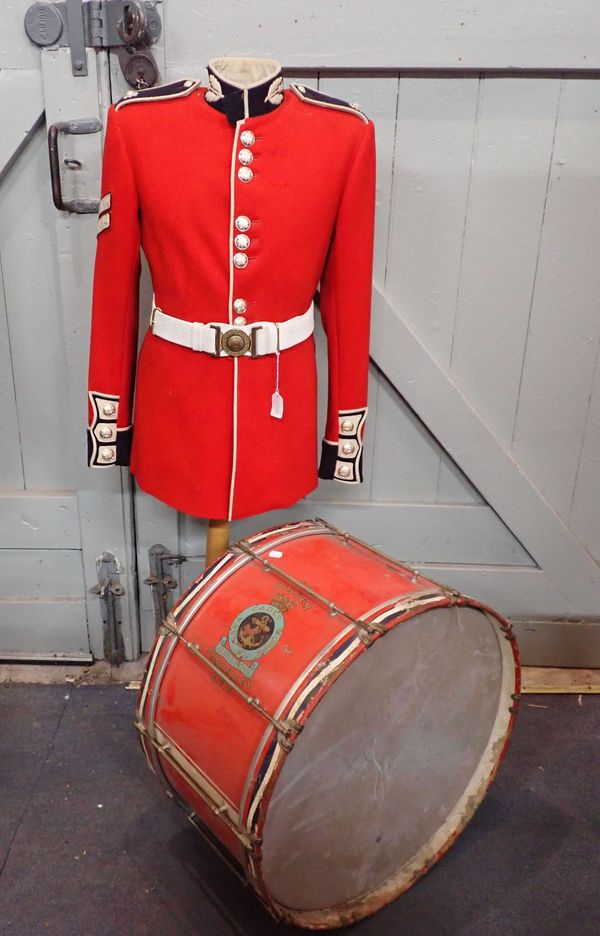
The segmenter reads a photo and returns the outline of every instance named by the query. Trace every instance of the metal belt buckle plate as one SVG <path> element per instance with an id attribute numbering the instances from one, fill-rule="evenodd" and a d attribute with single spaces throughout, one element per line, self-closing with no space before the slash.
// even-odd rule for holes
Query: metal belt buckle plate
<path id="1" fill-rule="evenodd" d="M 255 337 L 256 333 L 263 326 L 256 326 L 252 327 L 250 336 L 240 329 L 232 328 L 222 332 L 219 326 L 211 325 L 216 330 L 215 341 L 215 355 L 218 356 L 224 354 L 235 357 L 243 355 L 249 351 L 252 357 L 257 357 Z"/>

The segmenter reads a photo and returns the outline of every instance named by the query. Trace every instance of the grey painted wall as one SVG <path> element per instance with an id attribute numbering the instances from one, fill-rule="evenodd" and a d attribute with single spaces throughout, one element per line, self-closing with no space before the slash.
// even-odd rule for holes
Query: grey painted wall
<path id="1" fill-rule="evenodd" d="M 367 478 L 359 489 L 322 481 L 317 492 L 297 507 L 233 524 L 233 538 L 292 517 L 323 516 L 432 576 L 480 598 L 515 619 L 537 621 L 530 661 L 593 664 L 600 652 L 594 620 L 600 618 L 600 337 L 598 252 L 600 205 L 600 88 L 597 78 L 568 73 L 510 74 L 495 69 L 598 69 L 597 31 L 600 10 L 583 0 L 564 6 L 555 2 L 456 5 L 427 2 L 323 2 L 313 7 L 268 2 L 211 4 L 174 0 L 160 4 L 165 30 L 156 52 L 165 82 L 183 76 L 204 77 L 207 59 L 218 54 L 268 55 L 282 62 L 287 76 L 358 103 L 377 124 L 378 183 L 371 380 L 366 445 Z M 0 181 L 0 260 L 5 281 L 0 323 L 2 447 L 0 481 L 5 490 L 0 540 L 5 570 L 0 602 L 0 642 L 15 651 L 101 653 L 101 624 L 97 603 L 85 591 L 94 583 L 96 555 L 108 548 L 120 559 L 127 591 L 124 614 L 129 656 L 150 645 L 154 626 L 150 589 L 144 585 L 148 549 L 158 542 L 183 555 L 203 555 L 205 521 L 182 516 L 134 489 L 127 472 L 90 472 L 80 463 L 85 417 L 85 374 L 94 242 L 91 219 L 57 215 L 49 197 L 43 130 L 34 128 L 44 105 L 47 120 L 102 114 L 126 89 L 114 55 L 90 53 L 90 78 L 72 79 L 66 50 L 38 52 L 24 37 L 21 24 L 28 3 L 15 3 L 4 13 L 0 49 L 0 97 L 14 127 L 3 165 L 17 152 Z M 79 194 L 96 196 L 99 165 L 99 139 L 84 153 L 89 178 L 74 180 Z M 565 641 L 552 621 L 585 619 L 585 640 Z M 77 533 L 65 545 L 54 517 L 71 516 Z M 43 515 L 38 534 L 20 519 L 34 502 Z M 145 273 L 140 322 L 147 323 L 152 285 Z M 198 558 L 180 567 L 181 587 L 200 570 Z M 51 612 L 40 625 L 29 608 L 42 600 Z M 319 339 L 320 372 L 326 374 L 324 343 Z M 27 595 L 27 568 L 37 568 Z"/>

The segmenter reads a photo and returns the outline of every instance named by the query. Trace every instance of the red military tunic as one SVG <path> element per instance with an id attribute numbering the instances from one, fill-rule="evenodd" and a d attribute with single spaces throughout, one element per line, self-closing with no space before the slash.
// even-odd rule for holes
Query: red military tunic
<path id="1" fill-rule="evenodd" d="M 373 123 L 356 106 L 301 85 L 283 86 L 280 64 L 272 59 L 225 57 L 210 61 L 208 87 L 193 79 L 129 94 L 109 109 L 105 141 L 95 267 L 89 369 L 88 463 L 92 466 L 129 465 L 141 489 L 183 512 L 209 518 L 233 519 L 293 504 L 316 487 L 319 477 L 360 484 L 367 400 L 375 193 L 375 139 Z M 308 312 L 320 284 L 320 309 L 328 344 L 328 416 L 318 471 L 315 348 L 313 334 L 277 353 L 231 355 L 229 329 L 261 322 L 285 322 Z M 140 246 L 148 259 L 157 309 L 183 323 L 220 323 L 226 342 L 216 353 L 164 339 L 149 326 L 137 355 Z M 283 413 L 271 409 L 276 386 L 283 399 Z"/>

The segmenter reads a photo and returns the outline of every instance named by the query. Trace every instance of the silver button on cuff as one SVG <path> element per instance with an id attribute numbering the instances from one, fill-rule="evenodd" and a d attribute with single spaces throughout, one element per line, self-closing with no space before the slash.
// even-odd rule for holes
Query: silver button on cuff
<path id="1" fill-rule="evenodd" d="M 249 247 L 250 243 L 250 238 L 245 234 L 237 234 L 234 239 L 235 246 L 240 250 L 245 250 Z"/>
<path id="2" fill-rule="evenodd" d="M 244 215 L 241 215 L 235 218 L 235 225 L 238 231 L 245 232 L 251 227 L 251 222 L 250 218 Z"/>
<path id="3" fill-rule="evenodd" d="M 345 464 L 338 467 L 337 472 L 338 476 L 345 479 L 350 478 L 352 474 L 352 470 L 350 466 Z"/>
<path id="4" fill-rule="evenodd" d="M 233 303 L 233 308 L 235 312 L 239 313 L 243 313 L 247 307 L 247 303 L 245 299 L 241 298 L 236 298 Z"/>
<path id="5" fill-rule="evenodd" d="M 353 432 L 355 428 L 353 420 L 344 419 L 341 424 L 341 431 L 348 434 Z"/>
<path id="6" fill-rule="evenodd" d="M 238 170 L 237 174 L 239 179 L 243 182 L 250 182 L 253 177 L 253 173 L 251 169 L 245 166 L 241 166 Z"/>
<path id="7" fill-rule="evenodd" d="M 252 145 L 255 141 L 255 137 L 254 133 L 250 130 L 243 130 L 239 137 L 241 141 L 244 146 L 248 146 Z"/>
<path id="8" fill-rule="evenodd" d="M 357 445 L 355 442 L 347 441 L 341 445 L 341 453 L 346 456 L 351 456 L 355 454 L 357 450 Z"/>
<path id="9" fill-rule="evenodd" d="M 102 414 L 105 416 L 112 416 L 116 413 L 116 408 L 114 404 L 110 403 L 107 403 L 102 405 Z"/>
<path id="10" fill-rule="evenodd" d="M 112 438 L 113 434 L 113 426 L 107 426 L 101 426 L 98 431 L 99 437 L 104 440 L 108 440 Z"/>
<path id="11" fill-rule="evenodd" d="M 114 447 L 102 447 L 100 450 L 100 457 L 102 461 L 107 462 L 111 462 L 116 456 Z"/>
<path id="12" fill-rule="evenodd" d="M 247 266 L 248 262 L 248 258 L 246 254 L 240 253 L 235 253 L 233 256 L 233 261 L 234 265 L 238 268 L 243 268 Z"/>
<path id="13" fill-rule="evenodd" d="M 250 164 L 253 160 L 254 156 L 252 152 L 248 148 L 244 148 L 239 151 L 238 155 L 238 159 L 242 164 L 246 166 Z"/>

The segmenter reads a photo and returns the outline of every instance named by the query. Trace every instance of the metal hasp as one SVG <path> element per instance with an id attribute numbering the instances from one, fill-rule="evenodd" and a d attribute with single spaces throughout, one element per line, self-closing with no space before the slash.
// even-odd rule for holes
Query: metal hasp
<path id="1" fill-rule="evenodd" d="M 97 213 L 100 200 L 79 198 L 64 200 L 62 192 L 58 141 L 60 135 L 74 134 L 78 135 L 101 132 L 102 126 L 101 121 L 95 118 L 82 118 L 52 124 L 48 131 L 48 146 L 52 192 L 54 204 L 58 210 L 81 214 Z M 79 168 L 77 161 L 69 160 L 69 168 Z"/>
<path id="2" fill-rule="evenodd" d="M 118 566 L 115 556 L 105 551 L 97 560 L 98 584 L 90 588 L 90 592 L 99 596 L 103 623 L 104 649 L 104 656 L 111 664 L 118 665 L 125 659 L 125 654 L 122 633 L 122 622 L 120 610 L 120 597 L 124 595 L 124 589 L 120 582 Z"/>
<path id="3" fill-rule="evenodd" d="M 29 7 L 24 18 L 25 31 L 29 39 L 37 45 L 43 47 L 51 45 L 69 46 L 71 51 L 72 72 L 75 77 L 88 75 L 86 48 L 121 48 L 123 55 L 119 54 L 119 60 L 125 77 L 132 87 L 153 84 L 158 76 L 158 68 L 151 53 L 145 48 L 157 41 L 161 33 L 162 23 L 154 2 L 142 2 L 138 0 L 61 0 L 55 3 L 39 2 Z M 130 65 L 130 58 L 136 63 Z"/>
<path id="4" fill-rule="evenodd" d="M 157 632 L 169 610 L 167 598 L 170 592 L 177 588 L 179 582 L 167 571 L 187 560 L 186 556 L 173 554 L 164 546 L 157 544 L 149 549 L 149 566 L 150 574 L 143 582 L 151 586 L 156 627 Z"/>

